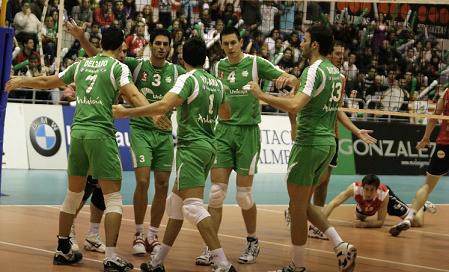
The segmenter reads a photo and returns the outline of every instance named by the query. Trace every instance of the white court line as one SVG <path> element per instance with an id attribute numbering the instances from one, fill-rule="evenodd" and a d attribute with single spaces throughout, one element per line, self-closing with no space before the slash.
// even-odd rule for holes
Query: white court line
<path id="1" fill-rule="evenodd" d="M 374 258 L 366 257 L 358 255 L 357 258 L 372 261 L 385 263 L 410 267 L 435 271 L 445 272 L 449 272 L 449 270 L 423 266 L 405 263 L 393 261 Z M 287 247 L 291 248 L 291 245 L 274 242 L 269 241 L 259 240 L 261 243 L 278 246 Z M 305 249 L 312 252 L 323 253 L 332 255 L 336 255 L 333 251 L 329 251 L 310 248 L 305 247 Z M 231 235 L 223 234 L 219 233 L 218 235 L 222 237 L 230 238 L 234 239 L 245 240 L 246 242 L 246 238 Z M 182 230 L 198 233 L 198 229 L 193 229 L 182 227 Z M 122 221 L 125 221 L 134 223 L 134 220 L 125 218 L 122 218 Z M 90 215 L 90 212 L 79 211 L 81 213 Z M 50 208 L 60 209 L 54 206 L 46 206 Z M 166 225 L 162 224 L 161 223 L 160 227 L 166 228 Z M 267 211 L 273 211 L 272 209 Z"/>
<path id="2" fill-rule="evenodd" d="M 411 232 L 423 234 L 427 234 L 437 236 L 449 237 L 449 234 L 439 233 L 425 231 L 409 229 L 407 232 Z M 272 210 L 268 209 L 258 208 L 258 211 L 264 211 L 272 213 L 280 214 L 284 214 L 284 211 Z M 344 223 L 348 223 L 352 224 L 353 222 L 353 221 L 338 219 L 329 219 L 329 221 L 336 222 Z M 389 229 L 389 227 L 384 226 L 381 228 Z"/>
<path id="3" fill-rule="evenodd" d="M 52 254 L 52 255 L 56 252 L 39 248 L 13 243 L 2 241 L 0 241 L 0 245 L 1 244 L 9 246 L 22 248 L 37 251 Z M 82 260 L 86 260 L 88 261 L 95 262 L 103 264 L 103 261 L 99 260 L 92 259 L 90 258 L 85 258 L 84 255 Z M 133 270 L 141 271 L 140 270 L 140 269 L 134 268 Z M 77 267 L 77 265 L 73 265 L 72 267 Z M 81 262 L 80 264 L 82 264 Z"/>

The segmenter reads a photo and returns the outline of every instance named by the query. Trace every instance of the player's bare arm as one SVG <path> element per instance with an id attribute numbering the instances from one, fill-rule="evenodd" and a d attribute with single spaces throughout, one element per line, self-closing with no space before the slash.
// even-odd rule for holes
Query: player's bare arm
<path id="1" fill-rule="evenodd" d="M 358 221 L 355 223 L 355 227 L 360 228 L 378 228 L 382 227 L 384 223 L 386 218 L 388 205 L 389 199 L 389 197 L 386 197 L 382 203 L 381 207 L 380 208 L 377 212 L 378 216 L 377 220 Z"/>
<path id="2" fill-rule="evenodd" d="M 256 98 L 269 104 L 274 107 L 287 112 L 292 113 L 296 113 L 302 110 L 304 106 L 308 104 L 311 99 L 311 97 L 303 93 L 301 93 L 293 97 L 276 97 L 266 93 L 262 92 L 258 83 L 252 81 L 247 85 L 249 85 L 249 89 Z"/>
<path id="3" fill-rule="evenodd" d="M 337 111 L 337 120 L 342 123 L 345 127 L 360 139 L 366 143 L 369 144 L 373 144 L 377 143 L 377 139 L 371 136 L 370 134 L 374 132 L 371 130 L 360 129 L 356 126 L 355 125 L 345 113 L 341 111 Z"/>
<path id="4" fill-rule="evenodd" d="M 329 217 L 331 213 L 332 213 L 334 209 L 342 204 L 348 199 L 354 196 L 354 189 L 353 184 L 350 184 L 345 191 L 342 192 L 338 195 L 326 206 L 324 208 L 322 212 L 325 217 Z"/>
<path id="5" fill-rule="evenodd" d="M 225 102 L 219 106 L 219 110 L 218 113 L 219 117 L 223 120 L 229 120 L 231 117 L 231 112 L 229 103 Z"/>
<path id="6" fill-rule="evenodd" d="M 416 147 L 418 150 L 424 148 L 428 147 L 430 143 L 430 138 L 431 134 L 435 127 L 438 121 L 437 119 L 429 118 L 426 127 L 423 137 Z M 434 112 L 435 115 L 440 115 L 443 113 L 444 109 L 444 95 L 442 95 L 439 99 L 437 103 L 436 108 Z"/>
<path id="7" fill-rule="evenodd" d="M 182 104 L 184 100 L 177 94 L 168 92 L 161 100 L 154 103 L 148 105 L 135 108 L 125 108 L 120 105 L 113 105 L 113 114 L 114 118 L 123 118 L 145 116 L 150 116 L 161 115 L 166 113 L 176 107 Z"/>
<path id="8" fill-rule="evenodd" d="M 9 80 L 6 84 L 6 91 L 9 92 L 13 91 L 19 88 L 27 88 L 44 89 L 42 90 L 49 89 L 53 89 L 59 87 L 65 86 L 65 84 L 56 74 L 51 76 L 44 76 L 29 78 L 31 77 L 16 77 Z"/>
<path id="9" fill-rule="evenodd" d="M 73 19 L 72 20 L 66 21 L 64 26 L 65 26 L 66 31 L 68 32 L 75 38 L 79 41 L 81 46 L 86 52 L 89 57 L 94 56 L 98 54 L 99 52 L 86 38 L 84 34 L 85 30 L 83 29 L 85 29 L 84 25 L 82 26 L 78 26 Z"/>

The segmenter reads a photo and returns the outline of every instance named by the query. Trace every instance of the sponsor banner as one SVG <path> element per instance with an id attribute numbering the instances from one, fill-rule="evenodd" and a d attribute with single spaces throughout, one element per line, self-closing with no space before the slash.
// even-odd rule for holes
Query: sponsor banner
<path id="1" fill-rule="evenodd" d="M 338 161 L 337 167 L 333 169 L 332 173 L 339 175 L 355 175 L 355 162 L 352 147 L 353 142 L 352 137 L 352 133 L 345 128 L 340 122 L 339 125 L 339 142 L 338 140 L 339 147 Z"/>
<path id="2" fill-rule="evenodd" d="M 24 104 L 18 103 L 8 103 L 6 110 L 5 125 L 4 134 L 3 157 L 3 168 L 10 169 L 28 169 L 29 167 L 27 147 L 27 142 L 26 138 L 25 125 L 24 109 L 23 108 Z"/>
<path id="3" fill-rule="evenodd" d="M 129 123 L 128 119 L 115 119 L 115 126 L 117 131 L 116 134 L 116 138 L 119 148 L 120 155 L 121 157 L 122 167 L 124 171 L 129 171 L 133 170 L 131 156 L 129 147 L 130 147 L 129 127 Z M 71 126 L 73 122 L 74 113 L 76 108 L 68 105 L 63 107 L 64 125 L 66 141 L 66 148 L 68 153 L 70 143 L 70 136 Z"/>
<path id="4" fill-rule="evenodd" d="M 424 134 L 425 126 L 421 125 L 394 123 L 354 122 L 358 127 L 370 129 L 374 130 L 373 136 L 378 139 L 377 144 L 369 145 L 357 138 L 353 134 L 353 142 L 351 146 L 346 146 L 346 149 L 340 151 L 355 156 L 356 174 L 367 174 L 371 173 L 381 175 L 424 175 L 428 166 L 436 145 L 435 140 L 439 130 L 438 128 L 434 129 L 431 139 L 430 147 L 425 149 L 417 150 L 416 146 Z"/>
<path id="5" fill-rule="evenodd" d="M 67 169 L 67 155 L 65 147 L 64 125 L 61 106 L 47 105 L 24 105 L 24 114 L 25 134 L 27 142 L 29 161 L 29 169 Z"/>
<path id="6" fill-rule="evenodd" d="M 286 116 L 276 116 L 262 115 L 262 121 L 259 125 L 261 132 L 261 149 L 258 170 L 259 173 L 286 173 L 291 148 L 293 144 L 291 138 L 291 128 L 289 118 Z"/>

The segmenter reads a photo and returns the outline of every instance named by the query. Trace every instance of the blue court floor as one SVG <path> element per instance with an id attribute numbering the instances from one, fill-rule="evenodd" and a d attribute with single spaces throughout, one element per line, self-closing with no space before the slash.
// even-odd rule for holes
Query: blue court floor
<path id="1" fill-rule="evenodd" d="M 0 205 L 60 205 L 63 201 L 67 187 L 67 176 L 66 171 L 48 170 L 11 170 L 5 169 L 2 173 L 2 177 L 1 192 L 10 196 L 0 197 Z M 257 174 L 255 178 L 254 195 L 256 203 L 273 205 L 276 204 L 288 204 L 288 199 L 285 182 L 285 174 Z M 390 186 L 395 193 L 406 203 L 410 203 L 416 191 L 424 182 L 426 176 L 380 176 L 382 182 Z M 327 202 L 344 189 L 351 183 L 362 178 L 362 176 L 332 175 L 329 188 Z M 430 197 L 431 201 L 438 204 L 449 203 L 449 177 L 443 177 Z M 132 199 L 135 183 L 134 177 L 134 172 L 123 172 L 122 192 L 124 197 L 124 204 L 132 204 Z M 235 203 L 234 199 L 235 193 L 235 174 L 232 174 L 230 184 L 228 196 L 226 200 L 227 205 Z M 153 193 L 153 177 L 151 177 L 151 182 L 149 194 L 151 201 Z M 207 199 L 210 182 L 208 181 L 206 185 L 206 191 L 205 195 Z M 172 186 L 176 174 L 172 172 L 171 181 Z M 347 203 L 353 203 L 351 200 Z"/>

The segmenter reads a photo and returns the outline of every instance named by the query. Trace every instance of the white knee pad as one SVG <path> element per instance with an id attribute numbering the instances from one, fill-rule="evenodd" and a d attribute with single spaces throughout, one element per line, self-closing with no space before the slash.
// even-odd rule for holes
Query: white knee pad
<path id="1" fill-rule="evenodd" d="M 222 208 L 225 197 L 226 199 L 228 185 L 223 183 L 213 183 L 211 187 L 209 197 L 208 206 L 212 208 Z"/>
<path id="2" fill-rule="evenodd" d="M 182 220 L 184 219 L 182 207 L 183 207 L 183 202 L 182 198 L 177 195 L 173 193 L 170 193 L 166 200 L 166 212 L 169 218 L 178 220 Z"/>
<path id="3" fill-rule="evenodd" d="M 122 214 L 122 197 L 120 193 L 121 192 L 113 192 L 115 193 L 105 194 L 104 197 L 106 209 L 105 210 L 105 214 L 110 213 L 117 213 Z"/>
<path id="4" fill-rule="evenodd" d="M 237 190 L 236 199 L 238 205 L 244 210 L 248 210 L 253 207 L 254 203 L 252 196 L 252 188 L 250 187 L 241 187 L 237 186 Z"/>
<path id="5" fill-rule="evenodd" d="M 182 207 L 183 214 L 185 219 L 195 226 L 199 223 L 204 219 L 210 216 L 210 215 L 207 210 L 203 207 L 203 200 L 198 198 L 188 198 L 183 201 L 183 209 Z"/>
<path id="6" fill-rule="evenodd" d="M 62 212 L 75 215 L 84 195 L 84 191 L 82 191 L 78 193 L 68 190 L 67 192 L 63 203 L 61 209 Z"/>

